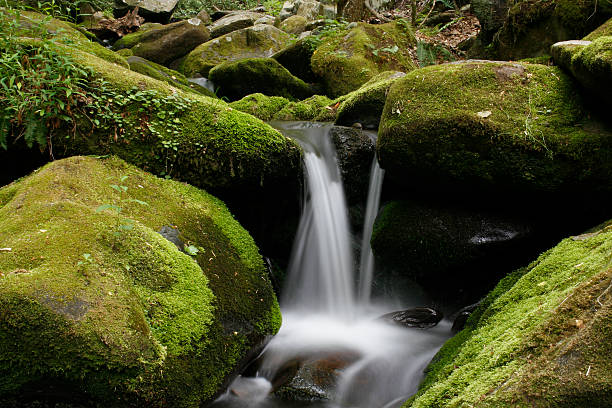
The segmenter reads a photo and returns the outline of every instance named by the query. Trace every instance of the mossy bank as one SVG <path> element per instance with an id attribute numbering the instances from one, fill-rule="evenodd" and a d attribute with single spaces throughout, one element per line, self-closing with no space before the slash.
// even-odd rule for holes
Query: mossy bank
<path id="1" fill-rule="evenodd" d="M 467 322 L 466 328 L 445 344 L 428 368 L 426 377 L 417 395 L 404 404 L 404 408 L 473 406 L 484 407 L 606 407 L 612 405 L 612 294 L 610 288 L 612 277 L 612 230 L 609 224 L 587 234 L 566 239 L 542 255 L 530 265 L 507 276 L 483 301 Z"/>
<path id="2" fill-rule="evenodd" d="M 156 178 L 116 158 L 104 159 L 74 157 L 55 162 L 19 181 L 0 189 L 0 241 L 4 249 L 0 254 L 0 373 L 0 395 L 6 397 L 27 389 L 44 396 L 49 385 L 61 384 L 73 393 L 75 399 L 85 398 L 113 405 L 196 407 L 213 398 L 250 350 L 280 327 L 280 312 L 261 257 L 251 237 L 232 217 L 223 203 L 203 191 L 181 183 Z M 157 232 L 165 230 L 165 236 L 175 236 L 172 243 Z"/>

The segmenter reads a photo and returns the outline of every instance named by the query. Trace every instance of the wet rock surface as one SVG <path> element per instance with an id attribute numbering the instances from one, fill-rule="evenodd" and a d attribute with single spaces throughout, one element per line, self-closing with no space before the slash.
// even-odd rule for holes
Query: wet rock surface
<path id="1" fill-rule="evenodd" d="M 404 327 L 412 328 L 427 329 L 436 326 L 444 316 L 441 312 L 432 308 L 424 307 L 419 307 L 417 308 L 409 309 L 401 311 L 393 312 L 384 315 L 380 317 L 381 320 Z"/>

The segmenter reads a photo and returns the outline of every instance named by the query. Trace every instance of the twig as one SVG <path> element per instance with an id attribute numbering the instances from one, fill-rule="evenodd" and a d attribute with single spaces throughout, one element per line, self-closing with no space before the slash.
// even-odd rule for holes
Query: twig
<path id="1" fill-rule="evenodd" d="M 433 11 L 435 7 L 436 3 L 436 0 L 434 0 L 432 4 L 432 6 L 427 15 L 422 21 L 417 28 L 419 28 L 426 22 L 430 15 Z"/>
<path id="2" fill-rule="evenodd" d="M 594 5 L 594 10 L 592 14 L 587 18 L 587 21 L 595 15 L 597 11 L 598 0 L 595 0 Z"/>
<path id="3" fill-rule="evenodd" d="M 600 305 L 601 307 L 605 306 L 601 303 L 600 299 L 604 296 L 605 293 L 609 291 L 612 286 L 612 278 L 610 284 L 604 291 L 603 291 L 597 299 L 597 301 Z"/>
<path id="4" fill-rule="evenodd" d="M 371 12 L 374 16 L 382 21 L 387 22 L 391 21 L 391 20 L 385 17 L 374 9 L 369 3 L 370 2 L 365 2 L 364 4 L 367 10 Z"/>

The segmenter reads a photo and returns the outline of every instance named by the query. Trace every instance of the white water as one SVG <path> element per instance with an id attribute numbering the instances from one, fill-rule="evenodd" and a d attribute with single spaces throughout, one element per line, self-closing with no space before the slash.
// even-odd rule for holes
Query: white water
<path id="1" fill-rule="evenodd" d="M 370 291 L 374 266 L 369 240 L 377 211 L 383 174 L 377 164 L 373 163 L 364 234 L 360 275 L 359 304 L 354 300 L 357 296 L 355 265 L 352 258 L 347 210 L 341 179 L 329 133 L 330 126 L 299 122 L 287 123 L 275 123 L 285 134 L 298 140 L 303 148 L 308 183 L 303 213 L 295 240 L 286 286 L 281 301 L 283 324 L 280 331 L 266 348 L 262 365 L 255 379 L 238 379 L 243 383 L 230 386 L 247 389 L 247 397 L 238 397 L 227 394 L 217 402 L 222 407 L 302 407 L 301 403 L 280 401 L 271 397 L 265 398 L 271 385 L 261 382 L 261 377 L 272 379 L 285 363 L 298 359 L 306 364 L 330 357 L 349 356 L 345 367 L 339 367 L 335 389 L 325 391 L 333 398 L 328 404 L 314 403 L 308 407 L 349 408 L 394 408 L 416 391 L 424 369 L 437 350 L 450 335 L 450 323 L 443 321 L 433 329 L 425 330 L 402 328 L 376 319 L 383 314 L 397 310 L 396 306 L 369 305 Z M 321 391 L 314 386 L 311 391 Z"/>
<path id="2" fill-rule="evenodd" d="M 375 156 L 372 162 L 366 209 L 366 214 L 364 220 L 363 234 L 362 234 L 359 283 L 359 299 L 363 306 L 370 303 L 371 292 L 374 270 L 374 258 L 370 243 L 374 222 L 379 210 L 381 192 L 384 175 L 384 170 L 380 168 L 376 157 Z"/>

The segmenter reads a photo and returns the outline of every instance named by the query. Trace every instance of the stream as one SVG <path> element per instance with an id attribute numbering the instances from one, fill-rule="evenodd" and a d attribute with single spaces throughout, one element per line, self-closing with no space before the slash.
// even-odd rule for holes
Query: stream
<path id="1" fill-rule="evenodd" d="M 273 122 L 273 126 L 300 143 L 304 151 L 305 174 L 307 182 L 302 216 L 294 243 L 287 277 L 281 299 L 283 323 L 279 332 L 264 350 L 256 377 L 246 378 L 238 377 L 229 388 L 212 406 L 218 408 L 260 407 L 265 408 L 323 407 L 330 408 L 398 408 L 417 389 L 427 364 L 451 334 L 449 321 L 443 320 L 436 327 L 426 330 L 402 327 L 379 319 L 381 315 L 414 306 L 394 299 L 370 299 L 374 266 L 369 241 L 378 206 L 384 172 L 373 161 L 360 262 L 355 262 L 342 182 L 333 144 L 329 135 L 331 125 L 305 122 Z M 270 393 L 289 367 L 300 367 L 289 385 L 293 393 L 307 402 L 281 398 Z"/>

